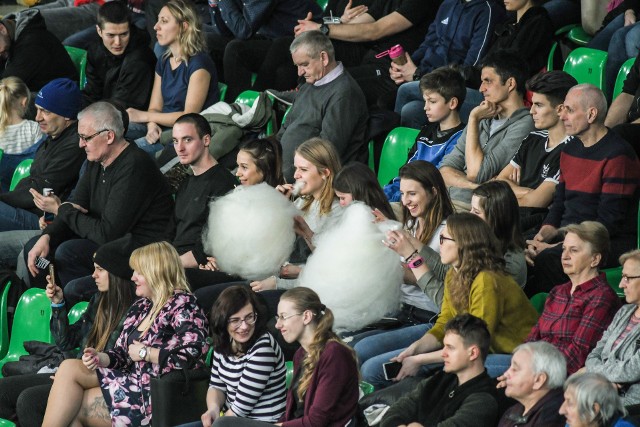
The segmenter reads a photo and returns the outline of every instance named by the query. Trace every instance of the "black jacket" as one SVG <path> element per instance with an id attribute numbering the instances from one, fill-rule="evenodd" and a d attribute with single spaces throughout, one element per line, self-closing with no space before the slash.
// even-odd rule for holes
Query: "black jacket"
<path id="1" fill-rule="evenodd" d="M 78 72 L 62 44 L 55 36 L 46 29 L 45 21 L 37 9 L 29 9 L 14 15 L 10 15 L 5 18 L 15 20 L 15 33 L 12 39 L 7 59 L 4 65 L 0 78 L 15 76 L 23 80 L 32 92 L 38 92 L 42 87 L 53 79 L 65 77 L 78 82 Z"/>
<path id="2" fill-rule="evenodd" d="M 154 54 L 148 46 L 149 41 L 146 33 L 131 24 L 130 28 L 131 34 L 129 43 L 124 53 L 118 56 L 111 54 L 105 47 L 101 40 L 93 43 L 87 53 L 86 85 L 83 91 L 83 106 L 102 100 L 109 100 L 119 104 L 124 107 L 130 107 L 143 110 L 147 109 L 154 80 L 154 72 L 156 61 Z"/>
<path id="3" fill-rule="evenodd" d="M 80 169 L 86 157 L 84 150 L 79 147 L 77 122 L 73 122 L 56 139 L 47 138 L 37 150 L 30 171 L 30 175 L 20 181 L 14 190 L 0 195 L 0 201 L 17 208 L 24 209 L 41 216 L 41 211 L 35 207 L 32 195 L 28 192 L 32 188 L 40 192 L 45 188 L 52 188 L 57 196 L 64 202 L 77 182 Z"/>

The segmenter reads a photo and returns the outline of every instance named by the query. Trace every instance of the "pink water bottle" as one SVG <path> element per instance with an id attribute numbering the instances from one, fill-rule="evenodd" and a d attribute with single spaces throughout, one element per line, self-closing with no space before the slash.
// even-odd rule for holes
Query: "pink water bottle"
<path id="1" fill-rule="evenodd" d="M 405 52 L 402 46 L 398 44 L 394 46 L 389 49 L 389 56 L 391 60 L 392 61 L 398 65 L 403 65 L 407 63 Z"/>

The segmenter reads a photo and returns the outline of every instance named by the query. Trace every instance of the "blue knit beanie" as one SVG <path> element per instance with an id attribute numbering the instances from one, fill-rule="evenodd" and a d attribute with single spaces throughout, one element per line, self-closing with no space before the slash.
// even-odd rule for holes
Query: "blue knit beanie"
<path id="1" fill-rule="evenodd" d="M 80 109 L 81 99 L 81 93 L 77 83 L 67 78 L 58 78 L 45 85 L 38 93 L 35 100 L 35 104 L 42 109 L 52 112 L 62 117 L 75 120 Z"/>

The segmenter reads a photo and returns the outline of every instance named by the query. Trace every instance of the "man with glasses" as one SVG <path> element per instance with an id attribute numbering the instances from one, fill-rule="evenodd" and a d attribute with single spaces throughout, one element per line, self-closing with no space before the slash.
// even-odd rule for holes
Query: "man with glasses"
<path id="1" fill-rule="evenodd" d="M 562 353 L 553 345 L 544 341 L 526 343 L 519 346 L 514 350 L 510 367 L 499 379 L 498 388 L 505 388 L 505 395 L 517 401 L 515 405 L 511 406 L 503 415 L 498 425 L 500 427 L 531 427 L 535 426 L 560 427 L 565 426 L 565 418 L 558 412 L 563 402 L 563 391 L 562 386 L 566 378 L 566 362 Z"/>
<path id="2" fill-rule="evenodd" d="M 0 195 L 0 258 L 0 262 L 10 267 L 16 266 L 16 259 L 24 244 L 39 231 L 39 218 L 43 212 L 34 198 L 66 200 L 77 181 L 80 169 L 85 158 L 84 152 L 78 147 L 77 124 L 76 118 L 80 105 L 81 95 L 77 84 L 71 80 L 63 78 L 51 81 L 40 90 L 35 99 L 37 114 L 36 119 L 46 137 L 37 150 L 31 168 L 29 177 L 23 178 L 14 190 Z M 55 196 L 46 198 L 41 195 L 44 188 L 50 189 Z"/>
<path id="3" fill-rule="evenodd" d="M 124 139 L 124 127 L 121 112 L 110 103 L 98 101 L 78 114 L 78 137 L 87 157 L 88 165 L 75 190 L 72 202 L 60 203 L 58 199 L 44 208 L 56 217 L 43 231 L 42 235 L 31 240 L 25 247 L 27 266 L 33 278 L 30 283 L 34 286 L 44 287 L 46 271 L 37 265 L 40 258 L 45 258 L 55 263 L 60 285 L 64 286 L 71 280 L 90 275 L 93 271 L 93 254 L 98 247 L 126 236 L 126 240 L 116 244 L 129 250 L 157 241 L 169 240 L 174 236 L 171 221 L 173 213 L 173 203 L 170 188 L 151 158 L 135 146 Z"/>

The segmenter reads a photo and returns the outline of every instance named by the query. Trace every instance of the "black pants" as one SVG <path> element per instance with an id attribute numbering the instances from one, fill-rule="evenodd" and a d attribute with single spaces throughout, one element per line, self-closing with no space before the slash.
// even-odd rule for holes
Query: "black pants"
<path id="1" fill-rule="evenodd" d="M 93 260 L 93 256 L 99 245 L 88 239 L 72 239 L 66 241 L 55 247 L 51 247 L 47 259 L 54 263 L 56 270 L 57 282 L 62 288 L 72 280 L 91 275 L 94 271 Z M 46 288 L 46 276 L 49 270 L 41 270 L 36 277 L 31 277 L 30 282 L 32 287 Z M 26 264 L 27 262 L 28 254 L 40 237 L 36 236 L 24 245 L 24 258 Z"/>
<path id="2" fill-rule="evenodd" d="M 29 375 L 22 375 L 0 378 L 0 418 L 14 421 L 18 420 L 20 427 L 37 427 L 41 426 L 43 420 L 49 394 L 52 385 L 52 381 L 49 374 L 33 374 Z"/>
<path id="3" fill-rule="evenodd" d="M 611 129 L 620 136 L 631 145 L 638 156 L 640 157 L 640 124 L 629 123 L 625 123 L 616 126 Z"/>

